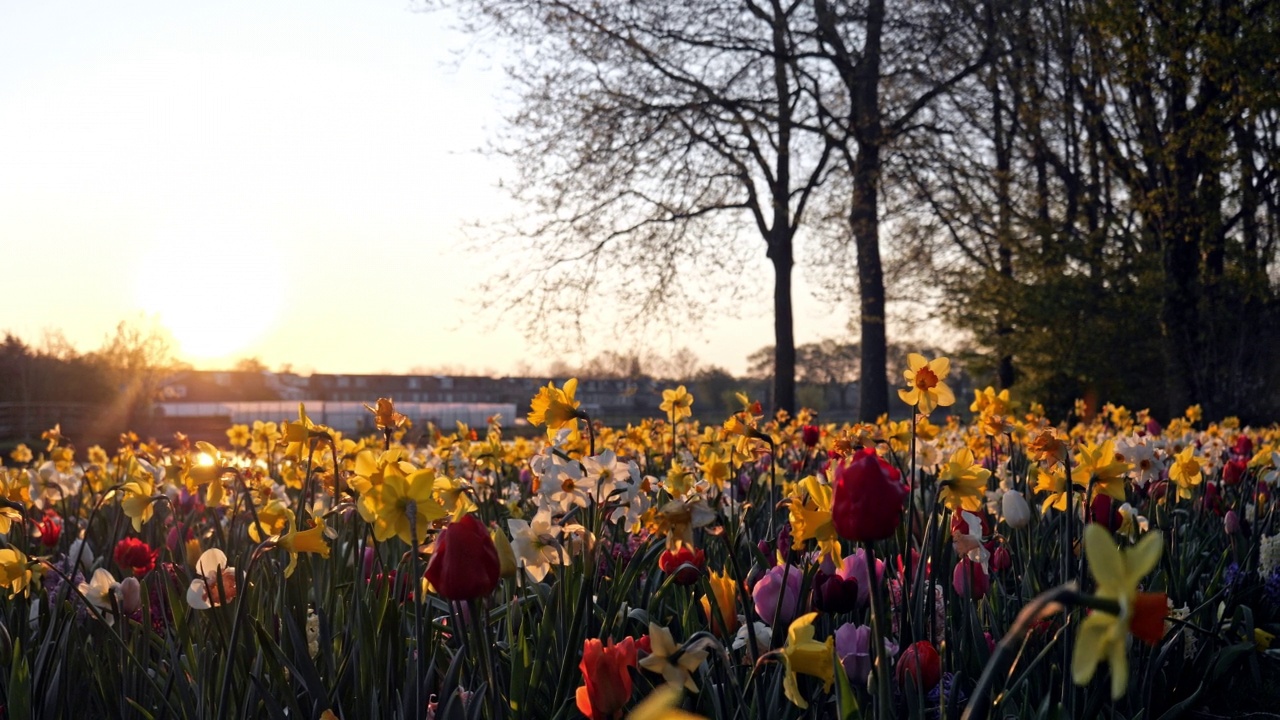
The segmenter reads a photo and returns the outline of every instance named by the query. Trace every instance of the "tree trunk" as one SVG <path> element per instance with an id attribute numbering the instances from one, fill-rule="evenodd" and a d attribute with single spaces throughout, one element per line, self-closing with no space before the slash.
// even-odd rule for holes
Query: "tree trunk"
<path id="1" fill-rule="evenodd" d="M 859 278 L 861 351 L 859 419 L 871 422 L 890 409 L 887 377 L 886 300 L 878 237 L 878 196 L 881 165 L 882 122 L 879 94 L 881 40 L 885 11 L 884 0 L 872 0 L 868 6 L 866 43 L 854 80 L 854 132 L 858 147 L 854 165 L 852 203 L 849 219 L 855 244 Z"/>
<path id="2" fill-rule="evenodd" d="M 789 234 L 785 241 L 775 237 L 786 232 L 786 228 L 774 225 L 773 232 L 775 238 L 771 245 L 769 256 L 773 264 L 775 275 L 774 304 L 775 336 L 775 361 L 772 406 L 775 410 L 784 410 L 794 414 L 796 401 L 795 391 L 796 353 L 795 347 L 792 300 L 792 271 L 793 267 L 792 244 Z"/>

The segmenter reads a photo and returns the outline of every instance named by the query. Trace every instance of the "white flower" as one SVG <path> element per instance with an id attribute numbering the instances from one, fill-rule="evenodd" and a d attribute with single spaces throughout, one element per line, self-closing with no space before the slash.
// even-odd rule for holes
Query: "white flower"
<path id="1" fill-rule="evenodd" d="M 1016 529 L 1026 527 L 1031 519 L 1031 509 L 1020 491 L 1014 490 L 1007 490 L 1003 495 L 1001 501 L 1001 509 L 1004 521 L 1011 527 Z"/>
<path id="2" fill-rule="evenodd" d="M 1280 535 L 1274 535 L 1262 538 L 1260 547 L 1259 572 L 1262 578 L 1265 579 L 1269 577 L 1277 567 L 1280 567 Z"/>
<path id="3" fill-rule="evenodd" d="M 518 567 L 524 567 L 530 578 L 539 583 L 550 570 L 552 564 L 563 565 L 569 563 L 569 555 L 559 539 L 562 529 L 552 524 L 550 513 L 544 509 L 535 514 L 532 524 L 520 519 L 508 519 L 508 526 L 512 536 L 512 547 Z"/>
<path id="4" fill-rule="evenodd" d="M 753 625 L 757 652 L 767 652 L 770 646 L 772 634 L 771 628 L 763 622 L 755 621 Z M 732 646 L 733 650 L 741 650 L 745 648 L 750 648 L 747 625 L 743 623 L 737 633 Z M 739 621 L 743 622 L 743 617 L 739 615 Z"/>
<path id="5" fill-rule="evenodd" d="M 224 553 L 215 547 L 203 552 L 196 565 L 197 577 L 192 580 L 187 592 L 187 602 L 193 609 L 207 609 L 229 603 L 236 597 L 237 589 L 235 569 L 226 565 L 227 559 Z"/>
<path id="6" fill-rule="evenodd" d="M 99 610 L 103 620 L 110 626 L 114 624 L 114 610 L 112 597 L 116 592 L 118 585 L 111 573 L 103 568 L 98 568 L 94 573 L 89 583 L 79 583 L 78 587 L 79 591 L 89 603 Z"/>
<path id="7" fill-rule="evenodd" d="M 985 572 L 988 568 L 987 562 L 991 554 L 982 543 L 982 521 L 978 516 L 967 511 L 960 510 L 963 527 L 959 532 L 954 532 L 952 537 L 957 555 L 966 557 L 971 561 L 980 565 Z"/>
<path id="8" fill-rule="evenodd" d="M 118 586 L 117 591 L 120 598 L 121 610 L 126 614 L 135 612 L 141 608 L 141 587 L 139 581 L 134 576 L 128 576 Z"/>

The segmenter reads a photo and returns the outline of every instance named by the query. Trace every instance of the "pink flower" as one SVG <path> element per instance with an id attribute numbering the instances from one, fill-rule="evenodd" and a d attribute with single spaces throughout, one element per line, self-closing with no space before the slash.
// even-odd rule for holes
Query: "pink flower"
<path id="1" fill-rule="evenodd" d="M 752 593 L 755 610 L 763 622 L 773 625 L 776 614 L 778 626 L 786 626 L 800 613 L 800 594 L 803 577 L 802 570 L 788 564 L 780 564 L 768 570 L 756 584 Z"/>

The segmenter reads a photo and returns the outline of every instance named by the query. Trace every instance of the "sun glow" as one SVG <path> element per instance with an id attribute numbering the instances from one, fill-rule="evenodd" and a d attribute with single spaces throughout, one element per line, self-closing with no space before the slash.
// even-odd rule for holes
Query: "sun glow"
<path id="1" fill-rule="evenodd" d="M 154 246 L 138 258 L 135 289 L 137 303 L 144 312 L 156 316 L 160 324 L 171 333 L 177 345 L 175 352 L 179 358 L 200 365 L 215 362 L 227 364 L 251 352 L 254 344 L 264 339 L 274 327 L 280 315 L 285 294 L 280 253 L 264 238 L 242 233 L 235 236 L 204 237 L 209 232 L 196 232 L 166 247 Z"/>

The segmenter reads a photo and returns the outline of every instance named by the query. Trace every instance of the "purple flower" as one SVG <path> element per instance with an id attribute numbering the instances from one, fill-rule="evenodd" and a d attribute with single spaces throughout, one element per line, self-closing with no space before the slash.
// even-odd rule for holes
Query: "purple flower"
<path id="1" fill-rule="evenodd" d="M 835 650 L 850 681 L 864 688 L 872 668 L 873 658 L 871 650 L 872 638 L 872 629 L 867 625 L 856 626 L 852 623 L 846 623 L 834 632 Z M 891 657 L 897 654 L 898 650 L 897 644 L 886 638 L 884 642 L 887 655 Z"/>
<path id="2" fill-rule="evenodd" d="M 778 626 L 786 627 L 800 612 L 800 593 L 804 574 L 800 569 L 788 564 L 780 564 L 768 570 L 755 585 L 753 592 L 754 607 L 761 620 L 768 624 L 773 624 L 776 614 Z"/>
<path id="3" fill-rule="evenodd" d="M 858 586 L 858 607 L 866 606 L 870 600 L 871 581 L 869 575 L 866 552 L 860 547 L 852 554 L 844 558 L 840 569 L 835 574 L 845 579 L 851 579 L 856 581 Z M 885 566 L 883 561 L 876 559 L 876 581 L 877 585 L 883 582 Z"/>

